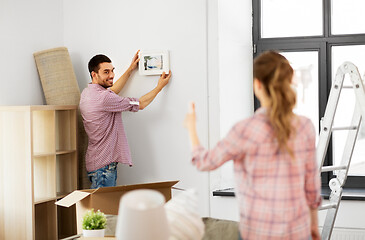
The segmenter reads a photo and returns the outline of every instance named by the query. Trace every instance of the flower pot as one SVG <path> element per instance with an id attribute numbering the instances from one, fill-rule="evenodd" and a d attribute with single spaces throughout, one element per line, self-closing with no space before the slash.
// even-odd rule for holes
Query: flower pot
<path id="1" fill-rule="evenodd" d="M 105 229 L 88 230 L 83 229 L 83 237 L 104 237 L 105 233 Z"/>

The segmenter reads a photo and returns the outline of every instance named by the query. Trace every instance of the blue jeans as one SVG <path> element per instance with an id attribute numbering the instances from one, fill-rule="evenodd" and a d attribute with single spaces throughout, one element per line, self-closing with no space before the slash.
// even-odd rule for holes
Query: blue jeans
<path id="1" fill-rule="evenodd" d="M 95 170 L 97 171 L 88 172 L 88 176 L 91 183 L 91 189 L 94 189 L 102 187 L 109 187 L 116 186 L 117 172 L 117 162 L 114 162 L 102 168 Z"/>

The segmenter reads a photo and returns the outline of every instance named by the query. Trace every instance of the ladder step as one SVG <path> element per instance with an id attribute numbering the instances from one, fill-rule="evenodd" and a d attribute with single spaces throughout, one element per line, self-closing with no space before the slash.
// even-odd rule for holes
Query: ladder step
<path id="1" fill-rule="evenodd" d="M 349 126 L 345 127 L 334 127 L 333 126 L 332 131 L 341 130 L 356 130 L 357 128 L 357 126 Z"/>
<path id="2" fill-rule="evenodd" d="M 338 170 L 342 170 L 347 169 L 347 165 L 342 165 L 344 166 L 325 166 L 321 168 L 321 172 L 326 172 Z"/>
<path id="3" fill-rule="evenodd" d="M 349 85 L 350 86 L 342 86 L 342 88 L 351 88 L 352 90 L 353 86 Z"/>
<path id="4" fill-rule="evenodd" d="M 335 203 L 329 203 L 331 204 L 326 204 L 318 207 L 318 210 L 323 210 L 332 208 L 336 208 L 337 206 L 337 204 Z"/>

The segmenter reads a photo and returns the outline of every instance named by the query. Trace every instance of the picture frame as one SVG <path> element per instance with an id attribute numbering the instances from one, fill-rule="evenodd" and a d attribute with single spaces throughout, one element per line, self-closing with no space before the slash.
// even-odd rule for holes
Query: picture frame
<path id="1" fill-rule="evenodd" d="M 142 75 L 161 75 L 164 71 L 167 75 L 169 72 L 169 51 L 167 50 L 141 50 L 139 53 L 139 73 Z"/>

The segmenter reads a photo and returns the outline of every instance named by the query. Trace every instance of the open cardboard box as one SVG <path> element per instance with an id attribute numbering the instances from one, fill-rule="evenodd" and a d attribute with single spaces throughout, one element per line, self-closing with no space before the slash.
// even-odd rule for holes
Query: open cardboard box
<path id="1" fill-rule="evenodd" d="M 86 211 L 92 209 L 97 210 L 99 209 L 106 214 L 114 215 L 118 215 L 119 203 L 122 195 L 129 191 L 137 189 L 151 189 L 156 190 L 160 192 L 164 195 L 166 202 L 171 199 L 171 188 L 179 181 L 168 181 L 164 182 L 146 183 L 144 184 L 128 185 L 112 187 L 108 187 L 95 189 L 77 190 L 71 193 L 60 200 L 56 202 L 57 205 L 65 207 L 69 207 L 76 204 L 77 233 L 80 234 L 82 233 L 82 218 Z"/>

